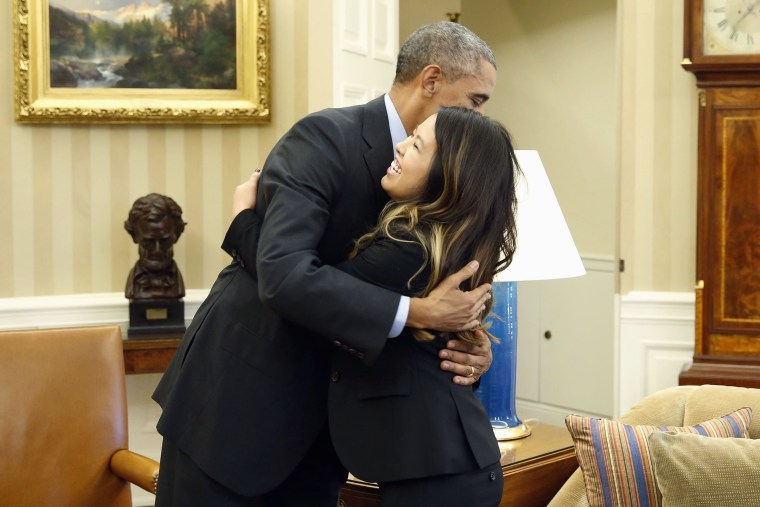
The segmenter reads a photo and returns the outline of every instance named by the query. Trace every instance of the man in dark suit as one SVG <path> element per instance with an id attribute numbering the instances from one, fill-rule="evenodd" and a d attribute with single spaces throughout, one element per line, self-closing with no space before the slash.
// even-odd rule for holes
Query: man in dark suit
<path id="1" fill-rule="evenodd" d="M 223 270 L 199 310 L 153 396 L 164 410 L 157 427 L 164 440 L 156 505 L 335 506 L 346 472 L 334 453 L 327 426 L 327 388 L 331 379 L 330 360 L 334 346 L 371 365 L 385 344 L 405 326 L 451 331 L 476 326 L 475 318 L 488 296 L 488 285 L 463 294 L 457 287 L 478 268 L 472 264 L 445 281 L 427 298 L 407 298 L 359 280 L 331 267 L 345 258 L 354 240 L 374 224 L 387 198 L 378 183 L 393 159 L 393 146 L 441 106 L 457 105 L 481 110 L 495 87 L 496 71 L 493 54 L 484 42 L 461 25 L 446 22 L 425 26 L 407 39 L 399 54 L 396 77 L 390 93 L 361 106 L 320 111 L 297 122 L 274 147 L 265 164 L 255 210 L 245 204 L 245 185 L 235 196 L 236 215 L 222 245 L 236 261 Z M 487 339 L 478 347 L 459 345 L 442 352 L 442 367 L 453 372 L 455 381 L 468 386 L 491 364 Z"/>

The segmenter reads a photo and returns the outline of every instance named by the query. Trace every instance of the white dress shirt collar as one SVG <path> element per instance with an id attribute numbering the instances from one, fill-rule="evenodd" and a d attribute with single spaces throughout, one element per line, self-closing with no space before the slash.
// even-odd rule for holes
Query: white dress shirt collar
<path id="1" fill-rule="evenodd" d="M 393 155 L 395 158 L 395 146 L 408 137 L 399 115 L 389 95 L 386 93 L 384 97 L 392 141 L 393 151 Z"/>

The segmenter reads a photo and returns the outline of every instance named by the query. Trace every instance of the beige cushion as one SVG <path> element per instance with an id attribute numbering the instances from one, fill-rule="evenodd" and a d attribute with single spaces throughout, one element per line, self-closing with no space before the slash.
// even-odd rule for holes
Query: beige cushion
<path id="1" fill-rule="evenodd" d="M 725 438 L 712 438 L 691 434 L 663 432 L 649 435 L 650 454 L 654 464 L 656 480 L 661 493 L 663 507 L 743 507 L 760 505 L 760 440 Z"/>
<path id="2" fill-rule="evenodd" d="M 620 417 L 619 421 L 626 424 L 637 425 L 681 426 L 685 425 L 684 416 L 687 404 L 692 396 L 699 388 L 695 386 L 676 386 L 659 391 L 648 396 L 633 405 L 627 413 Z M 729 412 L 737 407 L 752 406 L 747 404 L 740 404 L 713 416 L 701 420 L 706 420 Z"/>
<path id="3" fill-rule="evenodd" d="M 755 389 L 716 385 L 703 385 L 692 392 L 685 407 L 682 425 L 690 425 L 725 414 L 739 407 L 751 407 L 755 409 L 756 416 L 760 411 L 760 389 Z M 749 437 L 753 439 L 760 439 L 760 417 L 753 417 L 749 430 Z"/>

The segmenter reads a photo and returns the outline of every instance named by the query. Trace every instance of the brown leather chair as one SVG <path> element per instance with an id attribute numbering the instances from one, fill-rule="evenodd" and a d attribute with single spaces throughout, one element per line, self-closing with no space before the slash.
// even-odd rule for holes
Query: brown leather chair
<path id="1" fill-rule="evenodd" d="M 155 460 L 127 451 L 127 406 L 121 333 L 118 325 L 61 329 L 47 329 L 0 332 L 0 504 L 17 507 L 90 507 L 131 507 L 130 482 L 154 493 L 159 467 Z"/>

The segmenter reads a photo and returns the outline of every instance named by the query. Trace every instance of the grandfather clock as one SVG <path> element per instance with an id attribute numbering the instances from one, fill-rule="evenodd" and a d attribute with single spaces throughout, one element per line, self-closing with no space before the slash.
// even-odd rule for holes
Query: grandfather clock
<path id="1" fill-rule="evenodd" d="M 696 326 L 694 363 L 678 377 L 680 385 L 709 383 L 760 388 L 760 0 L 685 0 L 684 59 L 681 66 L 696 75 L 699 94 Z"/>

